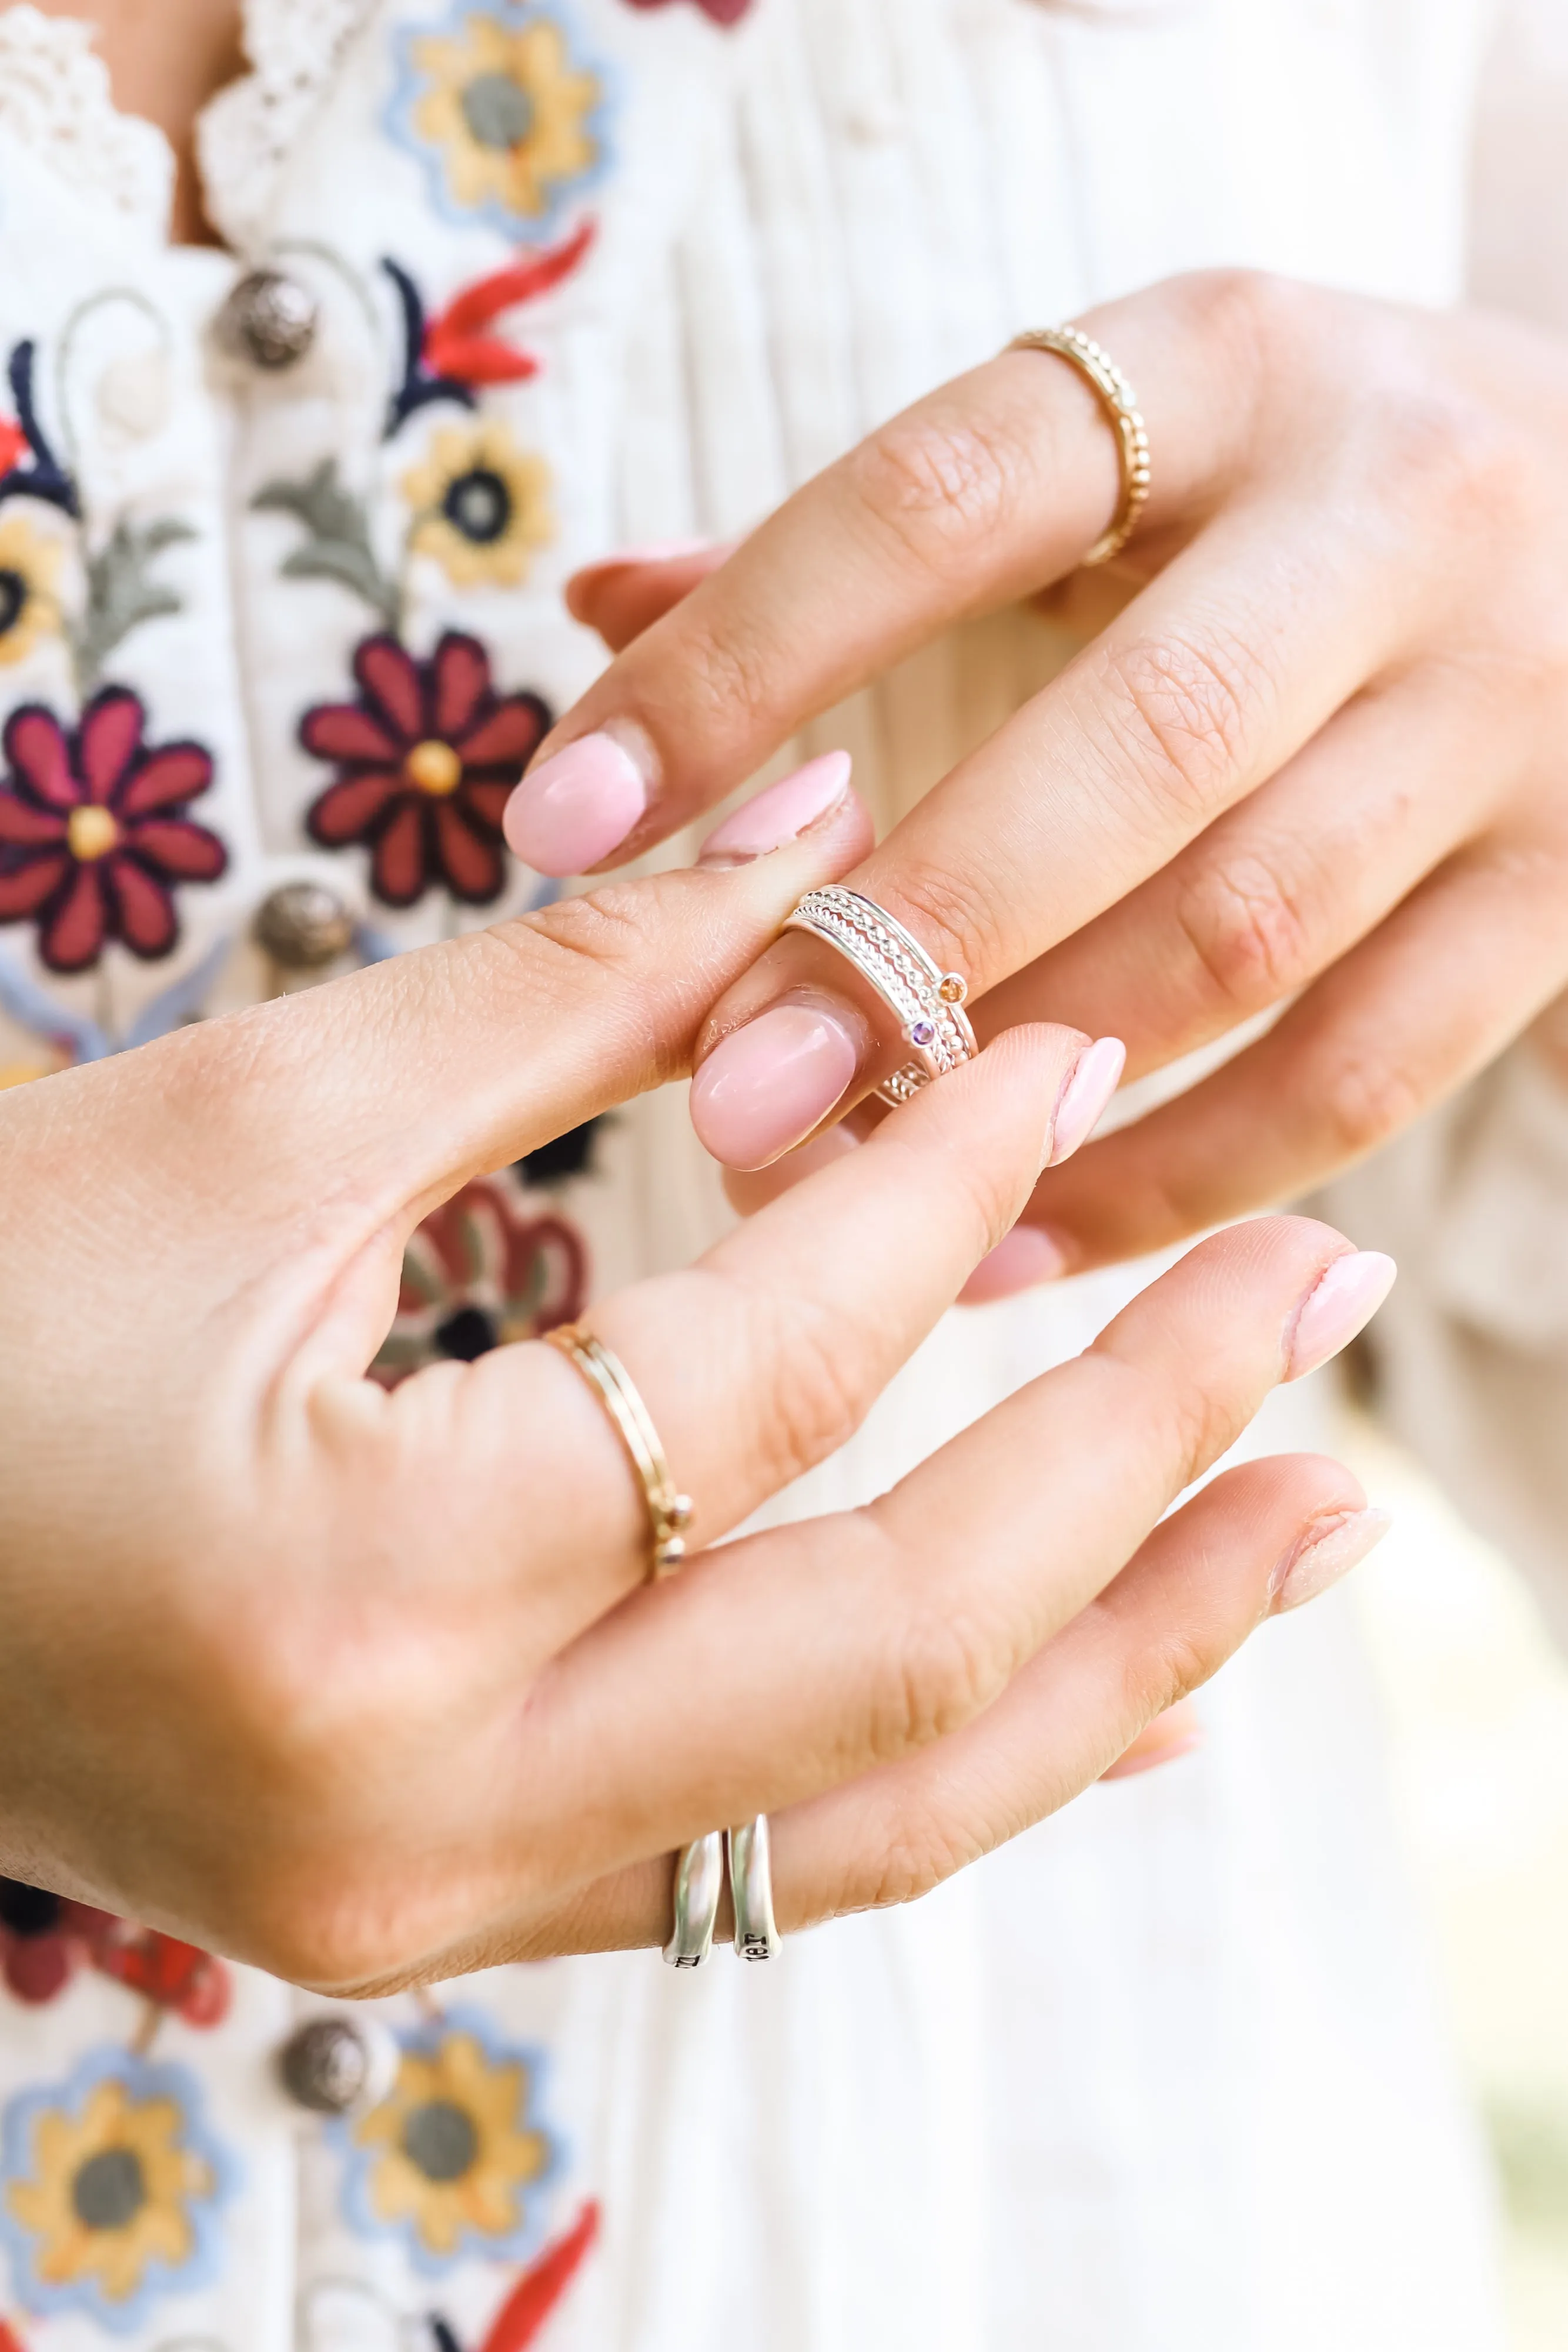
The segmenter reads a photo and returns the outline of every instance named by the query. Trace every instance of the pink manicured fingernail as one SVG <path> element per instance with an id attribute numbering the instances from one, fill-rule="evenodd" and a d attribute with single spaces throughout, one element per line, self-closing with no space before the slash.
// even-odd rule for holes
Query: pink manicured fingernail
<path id="1" fill-rule="evenodd" d="M 595 733 L 576 740 L 527 773 L 509 798 L 504 815 L 505 838 L 523 863 L 548 876 L 564 877 L 584 873 L 605 858 L 625 840 L 646 808 L 649 789 L 642 770 L 628 750 L 607 733 Z"/>
<path id="2" fill-rule="evenodd" d="M 806 1004 L 779 1004 L 724 1040 L 695 1074 L 691 1088 L 691 1115 L 697 1136 L 712 1157 L 743 1172 L 762 1168 L 806 1138 L 839 1100 L 854 1076 L 858 1057 L 855 1043 L 842 1025 L 825 1012 Z"/>
<path id="3" fill-rule="evenodd" d="M 615 550 L 580 567 L 574 577 L 582 578 L 600 572 L 673 562 L 706 554 L 725 543 L 704 537 L 676 538 Z"/>
<path id="4" fill-rule="evenodd" d="M 1285 1379 L 1291 1381 L 1307 1374 L 1338 1353 L 1367 1323 L 1387 1297 L 1398 1273 L 1394 1259 L 1379 1252 L 1356 1252 L 1338 1258 L 1327 1268 L 1298 1310 L 1284 1337 Z"/>
<path id="5" fill-rule="evenodd" d="M 1047 1166 L 1058 1166 L 1071 1157 L 1086 1142 L 1117 1089 L 1126 1058 L 1126 1046 L 1117 1038 L 1105 1037 L 1088 1047 L 1076 1065 L 1059 1100 L 1053 1120 Z"/>
<path id="6" fill-rule="evenodd" d="M 754 797 L 723 822 L 702 845 L 697 863 L 704 867 L 735 867 L 753 861 L 792 841 L 841 801 L 850 782 L 852 764 L 850 753 L 840 750 L 814 760 Z"/>
<path id="7" fill-rule="evenodd" d="M 1196 1728 L 1185 1735 L 1123 1757 L 1100 1776 L 1103 1782 L 1128 1780 L 1161 1768 L 1201 1748 L 1205 1743 L 1205 1734 Z"/>
<path id="8" fill-rule="evenodd" d="M 1021 1223 L 1014 1226 L 1002 1242 L 978 1264 L 959 1295 L 959 1303 L 974 1306 L 1009 1297 L 1059 1277 L 1066 1271 L 1066 1259 L 1046 1233 L 1034 1226 Z"/>
<path id="9" fill-rule="evenodd" d="M 1270 1587 L 1274 1614 L 1283 1613 L 1312 1601 L 1361 1563 L 1386 1535 L 1393 1522 L 1385 1510 L 1370 1508 L 1341 1514 L 1311 1528 L 1277 1568 Z"/>

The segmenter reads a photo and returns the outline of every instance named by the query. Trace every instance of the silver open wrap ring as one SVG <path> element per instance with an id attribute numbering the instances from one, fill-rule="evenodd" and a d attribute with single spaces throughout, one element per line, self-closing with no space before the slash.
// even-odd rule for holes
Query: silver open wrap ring
<path id="1" fill-rule="evenodd" d="M 937 1077 L 976 1057 L 979 1048 L 964 1008 L 969 991 L 963 975 L 942 970 L 904 926 L 871 899 L 843 886 L 833 885 L 812 890 L 800 901 L 784 927 L 820 938 L 847 960 L 897 1016 L 903 1041 L 913 1049 L 912 1057 L 877 1087 L 878 1097 L 894 1107 L 901 1106 Z"/>

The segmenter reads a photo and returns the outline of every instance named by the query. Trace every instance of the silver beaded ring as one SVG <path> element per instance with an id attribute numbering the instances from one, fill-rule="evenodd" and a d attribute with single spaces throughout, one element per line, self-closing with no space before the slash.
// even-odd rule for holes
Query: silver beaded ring
<path id="1" fill-rule="evenodd" d="M 878 1097 L 896 1108 L 936 1079 L 978 1055 L 977 1041 L 964 1011 L 969 990 L 962 975 L 942 970 L 906 929 L 872 899 L 836 884 L 811 891 L 800 901 L 784 928 L 818 937 L 851 962 L 897 1017 L 903 1040 L 914 1049 L 914 1056 L 877 1087 Z"/>

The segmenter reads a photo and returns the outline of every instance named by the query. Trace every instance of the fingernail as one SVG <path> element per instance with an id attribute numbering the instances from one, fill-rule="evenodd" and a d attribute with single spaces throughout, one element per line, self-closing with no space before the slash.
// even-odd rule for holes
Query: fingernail
<path id="1" fill-rule="evenodd" d="M 1005 1298 L 1060 1277 L 1066 1270 L 1066 1258 L 1047 1234 L 1039 1227 L 1019 1223 L 978 1264 L 959 1295 L 960 1304 L 974 1306 Z"/>
<path id="2" fill-rule="evenodd" d="M 755 861 L 792 841 L 841 801 L 849 785 L 852 765 L 850 753 L 839 750 L 812 761 L 761 793 L 731 814 L 703 842 L 697 863 L 705 868 L 731 868 Z"/>
<path id="3" fill-rule="evenodd" d="M 1117 1038 L 1104 1037 L 1091 1045 L 1081 1056 L 1066 1084 L 1056 1106 L 1045 1166 L 1058 1166 L 1071 1157 L 1086 1142 L 1114 1094 L 1126 1061 L 1126 1046 Z"/>
<path id="4" fill-rule="evenodd" d="M 1342 1513 L 1309 1529 L 1277 1568 L 1270 1584 L 1272 1612 L 1279 1615 L 1312 1601 L 1359 1565 L 1383 1539 L 1393 1523 L 1390 1515 L 1383 1509 L 1371 1508 Z"/>
<path id="5" fill-rule="evenodd" d="M 1204 1745 L 1205 1736 L 1201 1730 L 1196 1729 L 1169 1740 L 1148 1747 L 1142 1747 L 1120 1759 L 1100 1776 L 1102 1782 L 1127 1780 L 1161 1768 L 1196 1750 Z"/>
<path id="6" fill-rule="evenodd" d="M 649 789 L 642 769 L 623 744 L 603 732 L 577 740 L 526 774 L 508 800 L 504 815 L 504 834 L 510 848 L 526 864 L 546 876 L 565 877 L 583 873 L 601 862 L 625 840 L 646 808 Z"/>
<path id="7" fill-rule="evenodd" d="M 691 1084 L 691 1116 L 699 1139 L 716 1160 L 741 1171 L 758 1170 L 804 1139 L 837 1103 L 854 1076 L 858 1058 L 856 1045 L 845 1028 L 833 1016 L 809 1004 L 779 1004 L 726 1039 L 705 1062 Z"/>
<path id="8" fill-rule="evenodd" d="M 1285 1379 L 1292 1381 L 1313 1370 L 1341 1350 L 1372 1318 L 1393 1287 L 1398 1271 L 1395 1261 L 1384 1253 L 1354 1252 L 1334 1261 L 1325 1271 L 1297 1312 L 1284 1337 Z"/>
<path id="9" fill-rule="evenodd" d="M 573 578 L 580 579 L 610 570 L 667 562 L 706 554 L 724 543 L 706 537 L 676 538 L 615 550 L 580 567 Z"/>

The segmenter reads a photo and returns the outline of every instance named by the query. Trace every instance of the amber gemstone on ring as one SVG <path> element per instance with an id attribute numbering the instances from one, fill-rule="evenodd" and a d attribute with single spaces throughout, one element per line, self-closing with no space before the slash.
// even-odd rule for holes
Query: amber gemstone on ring
<path id="1" fill-rule="evenodd" d="M 409 781 L 419 789 L 434 796 L 445 797 L 455 792 L 462 780 L 463 769 L 460 756 L 449 743 L 436 739 L 428 739 L 416 743 L 408 752 L 404 763 L 404 772 Z"/>

